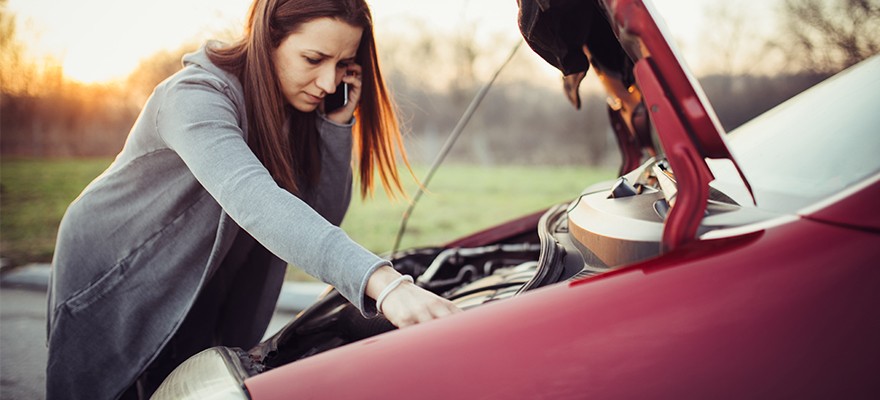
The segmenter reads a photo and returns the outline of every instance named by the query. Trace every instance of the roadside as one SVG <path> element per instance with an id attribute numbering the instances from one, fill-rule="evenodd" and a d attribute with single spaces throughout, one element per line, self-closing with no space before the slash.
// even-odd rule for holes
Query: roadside
<path id="1" fill-rule="evenodd" d="M 15 399 L 28 400 L 45 398 L 45 370 L 47 359 L 45 340 L 46 293 L 35 290 L 3 287 L 0 291 L 0 400 Z"/>

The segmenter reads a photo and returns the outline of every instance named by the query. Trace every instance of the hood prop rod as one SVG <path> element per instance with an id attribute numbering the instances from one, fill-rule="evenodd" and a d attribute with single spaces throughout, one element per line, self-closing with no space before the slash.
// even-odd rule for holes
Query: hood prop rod
<path id="1" fill-rule="evenodd" d="M 390 254 L 393 256 L 399 248 L 403 236 L 406 230 L 408 221 L 414 210 L 416 205 L 427 188 L 436 171 L 445 159 L 478 107 L 501 72 L 512 59 L 521 45 L 523 40 L 519 40 L 514 46 L 508 56 L 495 72 L 489 81 L 485 83 L 477 94 L 473 98 L 462 116 L 448 137 L 440 151 L 434 160 L 424 180 L 417 190 L 408 208 L 404 213 Z"/>

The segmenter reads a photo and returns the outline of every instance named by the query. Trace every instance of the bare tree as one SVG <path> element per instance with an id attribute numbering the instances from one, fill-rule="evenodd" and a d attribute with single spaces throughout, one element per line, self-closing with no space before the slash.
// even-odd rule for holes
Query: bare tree
<path id="1" fill-rule="evenodd" d="M 700 61 L 703 65 L 706 72 L 731 76 L 753 74 L 765 67 L 765 58 L 761 55 L 765 52 L 766 33 L 759 30 L 753 25 L 756 16 L 750 8 L 738 6 L 738 3 L 720 2 L 705 5 L 704 13 L 706 17 L 699 44 L 704 50 L 705 57 Z"/>
<path id="2" fill-rule="evenodd" d="M 155 86 L 182 68 L 182 57 L 187 53 L 195 50 L 199 46 L 195 44 L 185 45 L 173 51 L 160 51 L 152 55 L 140 62 L 136 69 L 127 77 L 126 84 L 131 103 L 135 107 L 141 107 L 153 90 Z"/>
<path id="3" fill-rule="evenodd" d="M 8 95 L 14 93 L 25 93 L 30 91 L 29 83 L 33 81 L 32 77 L 36 72 L 35 66 L 23 58 L 23 45 L 18 41 L 17 32 L 17 23 L 15 15 L 8 11 L 8 0 L 0 0 L 0 66 L 0 85 L 3 95 Z"/>
<path id="4" fill-rule="evenodd" d="M 774 44 L 785 54 L 787 59 L 796 65 L 795 69 L 804 69 L 812 72 L 833 73 L 880 52 L 880 0 L 784 0 L 781 10 L 783 25 L 783 30 Z"/>

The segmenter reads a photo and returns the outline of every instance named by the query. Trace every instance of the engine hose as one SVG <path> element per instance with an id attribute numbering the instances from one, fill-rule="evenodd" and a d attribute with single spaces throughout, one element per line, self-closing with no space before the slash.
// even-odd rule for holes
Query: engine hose
<path id="1" fill-rule="evenodd" d="M 455 300 L 469 295 L 486 291 L 491 290 L 498 290 L 514 286 L 520 286 L 526 283 L 525 281 L 521 281 L 517 282 L 508 282 L 490 285 L 477 288 L 454 294 L 446 298 L 449 300 Z"/>

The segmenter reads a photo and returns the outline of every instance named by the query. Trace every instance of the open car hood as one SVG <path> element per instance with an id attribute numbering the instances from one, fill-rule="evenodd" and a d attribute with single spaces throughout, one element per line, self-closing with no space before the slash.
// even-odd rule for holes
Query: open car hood
<path id="1" fill-rule="evenodd" d="M 701 87 L 676 50 L 659 15 L 648 0 L 518 0 L 520 10 L 519 23 L 522 34 L 532 49 L 548 62 L 563 71 L 566 95 L 575 106 L 579 108 L 578 86 L 591 66 L 607 91 L 609 117 L 622 153 L 621 175 L 633 171 L 652 157 L 663 158 L 669 163 L 672 181 L 677 189 L 675 202 L 664 225 L 663 247 L 672 249 L 694 239 L 709 198 L 709 183 L 715 179 L 705 159 L 728 159 L 733 163 L 750 195 L 751 188 L 725 143 L 723 130 Z"/>

